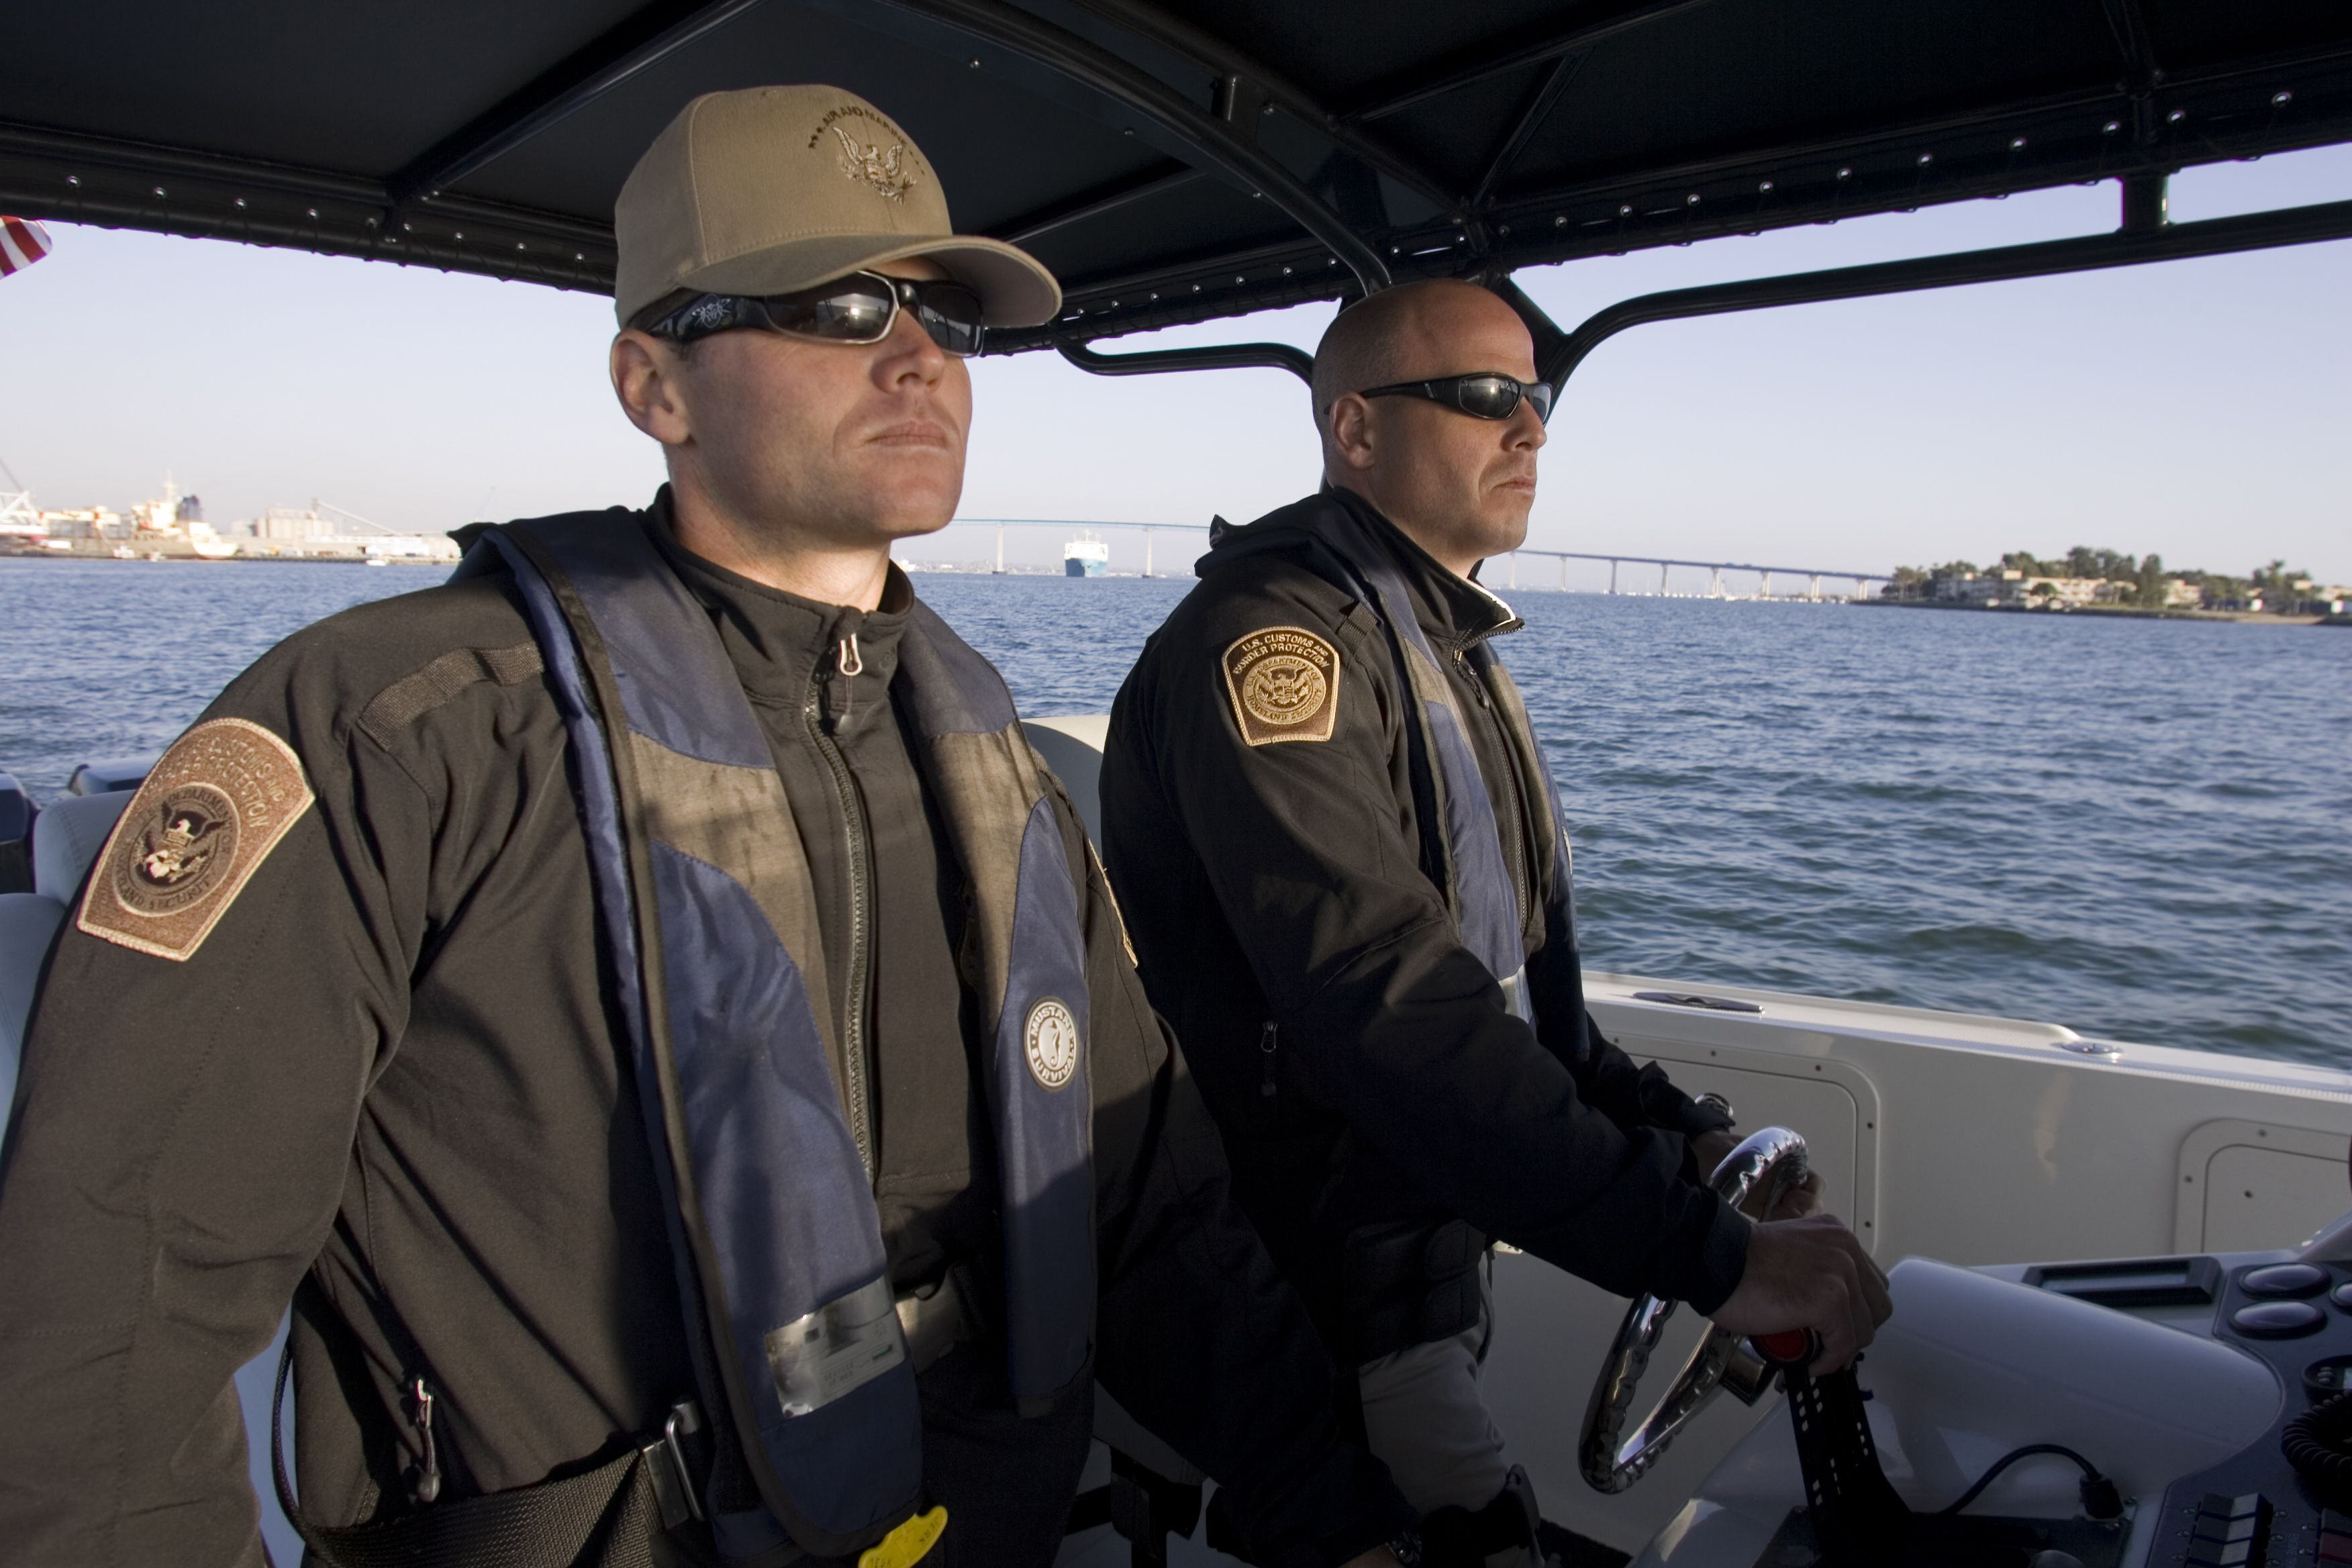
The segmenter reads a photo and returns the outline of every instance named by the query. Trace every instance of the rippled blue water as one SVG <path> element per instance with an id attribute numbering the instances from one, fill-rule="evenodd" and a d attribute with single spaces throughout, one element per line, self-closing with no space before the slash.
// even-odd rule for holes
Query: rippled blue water
<path id="1" fill-rule="evenodd" d="M 2352 637 L 2336 630 L 1528 593 L 1513 599 L 1529 625 L 1503 644 L 1547 743 L 1572 828 L 1587 963 L 1657 975 L 2047 1019 L 2099 1036 L 2345 1064 L 2352 1059 Z M 157 750 L 238 669 L 289 630 L 350 604 L 424 585 L 425 568 L 0 561 L 0 763 L 47 795 L 80 759 Z M 1188 585 L 1184 581 L 924 575 L 922 594 L 1004 671 L 1026 713 L 1104 711 L 1136 650 Z"/>

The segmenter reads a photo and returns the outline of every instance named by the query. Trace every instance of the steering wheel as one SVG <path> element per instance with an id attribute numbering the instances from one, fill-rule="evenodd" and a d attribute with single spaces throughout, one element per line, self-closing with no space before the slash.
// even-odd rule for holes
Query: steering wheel
<path id="1" fill-rule="evenodd" d="M 1724 1387 L 1750 1405 L 1769 1387 L 1773 1370 L 1753 1353 L 1739 1335 L 1713 1327 L 1675 1378 L 1664 1398 L 1627 1438 L 1622 1436 L 1640 1381 L 1678 1303 L 1645 1294 L 1632 1304 L 1601 1369 L 1589 1405 L 1579 1451 L 1581 1472 L 1590 1486 L 1607 1494 L 1626 1491 L 1656 1462 L 1676 1433 Z M 1761 1218 L 1784 1191 L 1803 1182 L 1809 1163 L 1802 1136 L 1786 1128 L 1769 1127 L 1748 1137 L 1714 1171 L 1710 1183 L 1717 1194 L 1752 1218 Z"/>

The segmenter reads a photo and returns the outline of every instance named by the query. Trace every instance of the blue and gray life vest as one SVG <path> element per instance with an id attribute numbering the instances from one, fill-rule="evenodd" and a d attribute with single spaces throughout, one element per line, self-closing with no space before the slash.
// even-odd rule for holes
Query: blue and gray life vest
<path id="1" fill-rule="evenodd" d="M 921 1424 L 870 1183 L 835 1088 L 823 951 L 813 887 L 772 753 L 708 614 L 653 546 L 639 515 L 617 510 L 514 522 L 484 536 L 511 567 L 566 716 L 599 912 L 630 1035 L 655 1167 L 665 1191 L 681 1298 L 706 1400 L 730 1425 L 765 1509 L 709 1510 L 722 1552 L 749 1556 L 791 1539 L 824 1556 L 854 1552 L 909 1516 L 921 1494 Z M 972 938 L 992 1059 L 986 1066 L 1003 1204 L 1006 1352 L 1012 1388 L 1026 1408 L 1039 1408 L 1087 1371 L 1095 1294 L 1085 940 L 1078 889 L 1051 795 L 996 670 L 919 604 L 904 639 L 893 693 L 910 714 L 918 757 L 975 893 Z"/>

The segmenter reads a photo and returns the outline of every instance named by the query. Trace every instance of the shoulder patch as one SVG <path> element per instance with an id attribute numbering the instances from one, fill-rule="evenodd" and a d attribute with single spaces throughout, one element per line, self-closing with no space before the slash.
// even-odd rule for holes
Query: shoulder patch
<path id="1" fill-rule="evenodd" d="M 1027 1064 L 1039 1085 L 1050 1092 L 1067 1087 L 1074 1076 L 1084 1046 L 1073 1011 L 1059 999 L 1051 996 L 1039 999 L 1031 1008 L 1024 1024 L 1024 1037 Z"/>
<path id="2" fill-rule="evenodd" d="M 1332 644 L 1316 633 L 1296 626 L 1280 626 L 1249 634 L 1226 647 L 1220 663 L 1241 735 L 1252 747 L 1284 742 L 1323 742 L 1331 738 L 1336 721 L 1341 673 L 1339 657 Z"/>
<path id="3" fill-rule="evenodd" d="M 120 818 L 89 879 L 77 924 L 83 932 L 141 952 L 181 963 L 193 955 L 271 850 L 315 800 L 299 759 L 286 742 L 261 726 L 236 718 L 207 721 L 186 732 L 164 753 Z"/>

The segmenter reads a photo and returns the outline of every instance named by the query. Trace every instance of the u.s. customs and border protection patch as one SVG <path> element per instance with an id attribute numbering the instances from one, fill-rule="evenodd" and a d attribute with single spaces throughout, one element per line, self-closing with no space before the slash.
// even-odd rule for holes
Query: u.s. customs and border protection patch
<path id="1" fill-rule="evenodd" d="M 298 758 L 283 741 L 258 724 L 225 717 L 202 723 L 186 732 L 164 753 L 119 819 L 87 887 L 77 925 L 85 933 L 176 963 L 191 958 L 271 850 L 315 799 Z"/>
<path id="2" fill-rule="evenodd" d="M 1221 658 L 1224 679 L 1243 738 L 1252 747 L 1283 742 L 1327 742 L 1334 732 L 1339 694 L 1340 663 L 1336 648 L 1320 636 L 1300 627 L 1280 626 L 1249 634 L 1230 644 Z"/>

